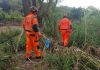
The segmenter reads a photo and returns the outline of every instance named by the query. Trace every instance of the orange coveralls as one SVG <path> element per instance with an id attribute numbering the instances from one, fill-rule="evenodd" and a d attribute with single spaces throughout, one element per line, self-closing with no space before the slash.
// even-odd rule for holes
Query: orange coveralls
<path id="1" fill-rule="evenodd" d="M 71 21 L 69 19 L 65 18 L 64 18 L 60 20 L 59 23 L 59 30 L 61 33 L 63 45 L 65 48 L 68 44 L 68 42 L 70 38 L 71 30 Z"/>
<path id="2" fill-rule="evenodd" d="M 38 43 L 39 37 L 42 35 L 40 34 L 39 33 L 34 31 L 32 28 L 33 25 L 36 24 L 38 25 L 37 15 L 35 15 L 31 13 L 27 15 L 24 19 L 24 29 L 26 33 L 26 56 L 27 58 L 31 57 L 31 53 L 33 48 L 36 55 L 36 57 L 40 57 L 41 56 L 41 52 L 38 50 L 39 42 Z"/>

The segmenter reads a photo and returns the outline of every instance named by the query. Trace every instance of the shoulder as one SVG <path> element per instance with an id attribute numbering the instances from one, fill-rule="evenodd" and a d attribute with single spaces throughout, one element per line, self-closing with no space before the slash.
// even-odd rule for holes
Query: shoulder
<path id="1" fill-rule="evenodd" d="M 33 19 L 38 17 L 36 15 L 32 15 L 31 18 Z"/>
<path id="2" fill-rule="evenodd" d="M 64 18 L 64 20 L 66 20 L 70 22 L 71 22 L 71 20 L 67 18 Z"/>
<path id="3" fill-rule="evenodd" d="M 32 19 L 36 18 L 36 16 L 34 15 L 32 15 Z"/>

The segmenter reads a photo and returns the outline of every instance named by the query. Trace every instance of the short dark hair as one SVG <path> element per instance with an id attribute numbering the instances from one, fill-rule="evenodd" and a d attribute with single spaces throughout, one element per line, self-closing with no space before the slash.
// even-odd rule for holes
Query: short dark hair
<path id="1" fill-rule="evenodd" d="M 32 13 L 34 9 L 34 12 L 37 12 L 38 10 L 39 9 L 34 6 L 32 6 L 31 8 L 30 6 L 30 10 Z"/>
<path id="2" fill-rule="evenodd" d="M 68 17 L 64 15 L 63 18 L 67 18 Z"/>

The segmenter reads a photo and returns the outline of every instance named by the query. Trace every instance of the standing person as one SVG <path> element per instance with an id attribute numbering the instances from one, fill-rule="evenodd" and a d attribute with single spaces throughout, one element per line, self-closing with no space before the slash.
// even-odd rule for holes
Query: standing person
<path id="1" fill-rule="evenodd" d="M 63 45 L 64 47 L 68 46 L 68 43 L 69 41 L 72 28 L 71 26 L 71 22 L 67 17 L 67 15 L 64 15 L 66 16 L 62 16 L 64 17 L 60 20 L 58 25 L 60 33 L 61 33 Z"/>
<path id="2" fill-rule="evenodd" d="M 41 53 L 39 49 L 38 50 L 39 44 L 39 39 L 41 36 L 44 37 L 40 32 L 39 30 L 39 26 L 37 16 L 37 12 L 38 12 L 37 8 L 33 6 L 33 7 L 30 8 L 30 10 L 26 16 L 25 15 L 23 26 L 24 24 L 24 30 L 26 34 L 26 57 L 28 61 L 31 57 L 32 59 L 32 54 L 31 53 L 33 48 L 36 56 L 36 59 L 41 59 L 42 55 L 41 57 Z"/>

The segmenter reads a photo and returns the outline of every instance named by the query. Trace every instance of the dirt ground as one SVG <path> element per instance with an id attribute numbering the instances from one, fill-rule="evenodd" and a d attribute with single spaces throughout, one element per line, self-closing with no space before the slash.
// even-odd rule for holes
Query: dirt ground
<path id="1" fill-rule="evenodd" d="M 19 52 L 17 57 L 16 58 L 18 59 L 18 63 L 16 67 L 17 70 L 45 70 L 43 69 L 48 70 L 48 63 L 47 65 L 44 58 L 39 62 L 38 63 L 35 59 L 35 55 L 31 60 L 27 61 L 26 61 L 25 57 L 25 53 Z M 34 55 L 34 52 L 31 54 Z"/>

